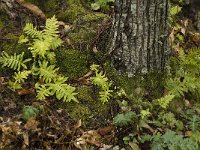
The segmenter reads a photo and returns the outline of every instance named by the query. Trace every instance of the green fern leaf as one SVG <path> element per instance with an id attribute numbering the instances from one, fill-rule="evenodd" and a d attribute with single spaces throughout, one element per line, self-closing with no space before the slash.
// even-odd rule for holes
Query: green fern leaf
<path id="1" fill-rule="evenodd" d="M 54 52 L 51 52 L 47 53 L 47 58 L 50 62 L 51 64 L 56 62 L 56 56 Z"/>
<path id="2" fill-rule="evenodd" d="M 28 59 L 23 60 L 24 52 L 21 52 L 23 53 L 17 55 L 15 52 L 15 54 L 10 56 L 11 55 L 9 55 L 5 52 L 3 52 L 2 56 L 0 58 L 0 62 L 4 68 L 5 66 L 18 71 L 21 69 L 22 66 L 24 69 L 27 69 L 27 67 L 25 63 L 29 62 L 31 60 L 30 58 Z"/>
<path id="3" fill-rule="evenodd" d="M 46 84 L 42 85 L 41 85 L 38 83 L 36 83 L 35 86 L 37 94 L 36 98 L 37 96 L 37 99 L 42 100 L 43 100 L 47 97 L 53 95 L 50 90 Z"/>
<path id="4" fill-rule="evenodd" d="M 132 122 L 135 117 L 136 119 L 136 114 L 134 112 L 130 111 L 122 114 L 118 114 L 118 115 L 114 117 L 113 122 L 115 125 L 120 126 L 125 126 Z"/>
<path id="5" fill-rule="evenodd" d="M 75 95 L 78 94 L 74 92 L 75 90 L 75 88 L 69 85 L 64 83 L 67 79 L 68 78 L 60 77 L 57 81 L 53 81 L 56 83 L 50 83 L 48 84 L 49 88 L 53 94 L 55 94 L 57 99 L 59 100 L 63 99 L 63 101 L 68 102 L 72 101 L 72 100 L 76 102 L 78 102 L 76 98 L 75 99 Z"/>
<path id="6" fill-rule="evenodd" d="M 94 85 L 95 85 L 99 86 L 103 89 L 107 88 L 108 83 L 107 82 L 108 80 L 106 76 L 105 78 L 105 74 L 103 74 L 102 70 L 100 73 L 96 72 L 96 76 L 94 77 L 92 77 L 90 78 Z"/>
<path id="7" fill-rule="evenodd" d="M 37 31 L 36 27 L 34 27 L 32 23 L 26 23 L 26 26 L 24 28 L 24 32 L 28 35 L 29 35 L 33 38 L 37 38 L 41 39 L 42 37 L 42 32 L 41 31 Z"/>
<path id="8" fill-rule="evenodd" d="M 38 55 L 42 57 L 43 58 L 45 58 L 45 56 L 48 50 L 50 50 L 48 41 L 39 40 L 35 40 L 32 47 L 30 48 L 32 49 L 30 49 L 33 56 L 33 57 L 37 58 L 35 57 L 38 56 Z"/>
<path id="9" fill-rule="evenodd" d="M 108 101 L 112 95 L 111 93 L 114 91 L 108 89 L 106 90 L 100 91 L 99 93 L 101 102 L 103 103 L 108 102 Z"/>
<path id="10" fill-rule="evenodd" d="M 11 82 L 13 81 L 9 80 L 8 84 L 10 88 L 14 90 L 18 89 L 22 89 L 22 85 L 21 84 L 16 82 Z"/>
<path id="11" fill-rule="evenodd" d="M 44 31 L 44 35 L 47 36 L 54 37 L 58 37 L 58 32 L 59 34 L 58 27 L 59 27 L 58 22 L 55 16 L 54 16 L 51 18 L 46 20 L 46 25 Z"/>
<path id="12" fill-rule="evenodd" d="M 61 46 L 61 45 L 63 42 L 60 38 L 54 37 L 50 40 L 48 41 L 52 41 L 48 44 L 50 45 L 50 49 L 54 49 L 53 50 L 60 46 Z"/>
<path id="13" fill-rule="evenodd" d="M 17 73 L 15 72 L 14 76 L 15 82 L 19 83 L 23 83 L 26 78 L 27 80 L 28 76 L 32 73 L 31 72 L 30 70 L 26 70 L 21 72 L 20 71 Z"/>
<path id="14" fill-rule="evenodd" d="M 48 66 L 48 62 L 44 60 L 42 63 L 39 61 L 39 68 L 38 68 L 34 66 L 33 65 L 32 72 L 33 70 L 33 75 L 39 75 L 39 78 L 43 80 L 44 82 L 49 83 L 53 81 L 53 78 L 54 80 L 57 76 L 56 72 L 58 71 L 58 68 L 55 69 L 55 65 L 52 65 Z"/>
<path id="15" fill-rule="evenodd" d="M 164 95 L 166 96 L 159 98 L 161 99 L 157 99 L 157 100 L 159 104 L 162 108 L 166 109 L 169 104 L 173 99 L 175 96 L 176 95 L 169 94 L 168 95 Z"/>

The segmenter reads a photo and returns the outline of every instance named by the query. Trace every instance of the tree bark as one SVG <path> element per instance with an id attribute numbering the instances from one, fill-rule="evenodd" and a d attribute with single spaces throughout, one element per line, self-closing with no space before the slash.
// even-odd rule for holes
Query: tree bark
<path id="1" fill-rule="evenodd" d="M 146 73 L 152 71 L 163 71 L 165 67 L 167 58 L 169 53 L 168 40 L 168 21 L 169 11 L 168 13 L 169 4 L 168 0 L 115 0 L 115 5 L 111 38 L 110 45 L 110 49 L 109 53 L 112 54 L 112 59 L 115 67 L 122 73 L 127 73 L 128 76 L 132 76 L 136 73 Z"/>

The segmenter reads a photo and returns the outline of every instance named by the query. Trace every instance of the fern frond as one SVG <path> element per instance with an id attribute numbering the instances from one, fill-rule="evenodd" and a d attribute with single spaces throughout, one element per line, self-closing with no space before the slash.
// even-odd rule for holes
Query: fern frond
<path id="1" fill-rule="evenodd" d="M 48 52 L 47 54 L 47 58 L 51 64 L 56 62 L 56 56 L 54 52 Z"/>
<path id="2" fill-rule="evenodd" d="M 62 77 L 58 79 L 57 82 L 53 83 L 49 83 L 48 86 L 49 84 L 49 89 L 51 90 L 52 94 L 55 94 L 57 99 L 59 100 L 63 99 L 63 101 L 68 102 L 72 101 L 72 100 L 76 102 L 78 102 L 75 96 L 78 93 L 73 92 L 75 91 L 75 88 L 69 85 L 64 83 L 67 79 L 68 78 L 64 78 Z"/>
<path id="3" fill-rule="evenodd" d="M 39 68 L 38 68 L 34 66 L 33 65 L 32 72 L 33 70 L 33 75 L 38 75 L 40 79 L 42 79 L 45 83 L 49 83 L 53 81 L 53 78 L 54 80 L 57 76 L 56 72 L 58 71 L 58 68 L 55 69 L 55 65 L 52 65 L 48 66 L 48 62 L 44 60 L 42 63 L 39 61 Z"/>
<path id="4" fill-rule="evenodd" d="M 90 78 L 93 84 L 101 87 L 102 89 L 107 88 L 108 82 L 107 84 L 108 78 L 104 76 L 106 75 L 102 73 L 104 72 L 100 71 L 102 72 L 97 73 L 99 72 L 96 72 L 96 76 L 94 77 L 92 77 Z"/>
<path id="5" fill-rule="evenodd" d="M 176 95 L 170 94 L 166 95 L 165 96 L 160 98 L 161 99 L 157 99 L 157 100 L 159 104 L 162 108 L 166 109 L 169 104 L 173 99 L 175 96 Z"/>
<path id="6" fill-rule="evenodd" d="M 54 37 L 58 37 L 58 32 L 59 34 L 58 27 L 59 27 L 58 22 L 55 16 L 53 16 L 53 17 L 46 20 L 46 25 L 44 31 L 44 35 L 47 36 Z"/>
<path id="7" fill-rule="evenodd" d="M 48 50 L 50 50 L 49 45 L 50 45 L 47 41 L 43 40 L 40 40 L 36 39 L 33 43 L 33 45 L 30 49 L 31 52 L 34 58 L 36 58 L 37 55 L 38 57 L 38 55 L 42 57 L 43 58 L 45 58 L 45 56 Z"/>
<path id="8" fill-rule="evenodd" d="M 17 55 L 15 52 L 15 54 L 10 56 L 11 55 L 9 55 L 5 52 L 3 52 L 2 56 L 0 58 L 0 62 L 4 68 L 5 66 L 18 71 L 21 69 L 22 66 L 24 69 L 27 69 L 27 67 L 25 63 L 29 62 L 31 60 L 30 58 L 28 59 L 23 60 L 24 52 L 21 52 L 23 53 Z"/>
<path id="9" fill-rule="evenodd" d="M 14 82 L 10 80 L 9 80 L 8 84 L 10 88 L 14 90 L 18 89 L 22 89 L 22 85 L 20 83 Z"/>
<path id="10" fill-rule="evenodd" d="M 37 38 L 41 39 L 42 37 L 42 32 L 41 31 L 37 31 L 36 27 L 34 27 L 32 23 L 26 23 L 26 25 L 23 30 L 24 30 L 24 32 L 28 35 L 29 35 L 33 38 Z"/>
<path id="11" fill-rule="evenodd" d="M 60 38 L 56 37 L 51 37 L 51 41 L 49 38 L 49 41 L 50 49 L 54 49 L 53 50 L 60 46 L 61 46 L 61 45 L 63 42 Z"/>
<path id="12" fill-rule="evenodd" d="M 15 71 L 15 74 L 13 78 L 15 79 L 15 82 L 20 83 L 24 82 L 24 80 L 28 78 L 28 77 L 31 73 L 31 71 L 30 70 L 26 70 L 21 72 L 19 71 L 17 74 Z"/>
<path id="13" fill-rule="evenodd" d="M 35 85 L 37 96 L 36 95 L 37 99 L 42 100 L 43 100 L 47 97 L 53 95 L 50 90 L 46 84 L 42 85 L 38 83 L 35 84 Z"/>
<path id="14" fill-rule="evenodd" d="M 108 101 L 112 95 L 111 93 L 114 91 L 108 89 L 106 90 L 100 91 L 99 93 L 101 102 L 103 103 L 108 102 Z"/>

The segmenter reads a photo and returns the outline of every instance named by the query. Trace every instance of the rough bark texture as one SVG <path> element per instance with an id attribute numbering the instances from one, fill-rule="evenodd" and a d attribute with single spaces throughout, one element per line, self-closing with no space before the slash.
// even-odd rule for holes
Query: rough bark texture
<path id="1" fill-rule="evenodd" d="M 159 71 L 163 71 L 165 66 L 169 50 L 167 37 L 168 31 L 167 21 L 169 12 L 168 13 L 169 4 L 168 0 L 115 0 L 115 8 L 112 31 L 110 47 L 110 52 L 112 56 L 115 67 L 122 73 L 128 73 L 128 76 L 133 76 L 137 72 L 147 73 L 147 72 L 155 70 Z"/>

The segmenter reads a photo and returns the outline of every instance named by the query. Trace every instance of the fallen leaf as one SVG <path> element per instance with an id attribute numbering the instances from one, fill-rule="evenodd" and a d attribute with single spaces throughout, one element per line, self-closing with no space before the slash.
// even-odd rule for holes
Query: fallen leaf
<path id="1" fill-rule="evenodd" d="M 34 130 L 38 128 L 37 127 L 39 123 L 36 119 L 35 117 L 30 117 L 27 121 L 25 125 L 24 124 L 25 129 L 30 129 Z"/>
<path id="2" fill-rule="evenodd" d="M 30 88 L 32 89 L 22 89 L 16 90 L 17 94 L 20 95 L 28 95 L 34 93 L 34 89 Z"/>
<path id="3" fill-rule="evenodd" d="M 23 135 L 24 140 L 24 144 L 27 146 L 29 146 L 29 137 L 28 132 L 24 132 Z"/>
<path id="4" fill-rule="evenodd" d="M 106 127 L 97 129 L 97 132 L 102 136 L 106 135 L 112 131 L 114 130 L 114 126 L 110 126 Z"/>

